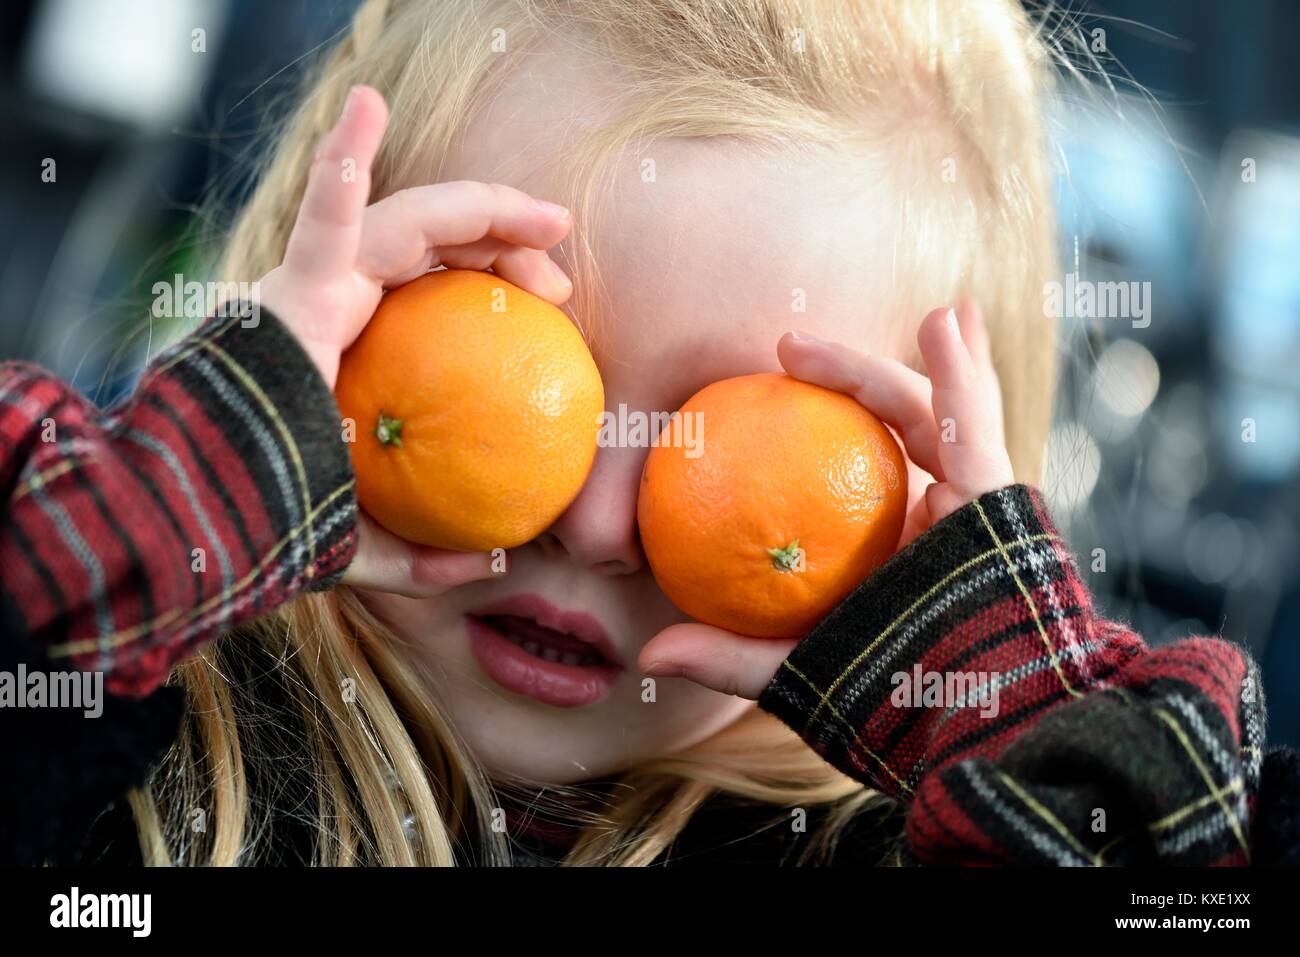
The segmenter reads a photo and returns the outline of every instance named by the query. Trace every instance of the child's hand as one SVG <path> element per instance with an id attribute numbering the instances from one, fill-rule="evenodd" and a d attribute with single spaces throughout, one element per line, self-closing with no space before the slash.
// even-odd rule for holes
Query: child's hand
<path id="1" fill-rule="evenodd" d="M 861 354 L 843 346 L 789 333 L 778 344 L 778 356 L 789 375 L 851 395 L 893 429 L 901 439 L 909 459 L 934 478 L 907 517 L 900 548 L 935 523 L 984 494 L 1015 483 L 1004 441 L 1000 391 L 991 360 L 987 334 L 978 307 L 967 301 L 956 310 L 936 309 L 927 315 L 918 330 L 918 344 L 929 378 L 892 359 Z M 644 647 L 637 662 L 643 674 L 685 677 L 712 689 L 756 700 L 798 641 L 744 637 L 705 624 L 672 625 Z"/>
<path id="2" fill-rule="evenodd" d="M 567 211 L 506 186 L 469 182 L 454 182 L 404 189 L 368 207 L 371 168 L 388 121 L 385 101 L 376 90 L 364 86 L 353 89 L 337 125 L 324 139 L 315 157 L 283 263 L 260 280 L 260 300 L 296 337 L 333 390 L 342 353 L 355 341 L 377 308 L 384 290 L 399 286 L 440 265 L 481 270 L 492 268 L 496 274 L 558 305 L 568 299 L 573 285 L 545 251 L 565 237 L 572 223 Z M 359 517 L 359 550 L 342 581 L 354 586 L 423 597 L 493 574 L 491 556 L 480 553 L 461 553 L 415 545 L 385 531 L 363 514 Z"/>
<path id="3" fill-rule="evenodd" d="M 842 346 L 787 333 L 778 345 L 779 358 L 791 376 L 849 394 L 892 428 L 903 444 L 909 459 L 934 478 L 907 517 L 900 548 L 935 523 L 984 494 L 1015 482 L 1004 439 L 1000 388 L 992 363 L 988 338 L 978 306 L 966 300 L 956 310 L 934 309 L 924 318 L 918 330 L 917 341 L 928 378 L 891 359 L 861 354 Z"/>
<path id="4" fill-rule="evenodd" d="M 572 222 L 566 209 L 534 199 L 510 187 L 473 182 L 452 182 L 401 190 L 368 207 L 371 167 L 388 121 L 386 105 L 377 90 L 362 86 L 352 90 L 337 126 L 323 139 L 312 165 L 302 203 L 282 263 L 260 280 L 260 300 L 288 327 L 314 361 L 331 390 L 334 386 L 341 354 L 353 343 L 373 314 L 385 289 L 399 286 L 440 265 L 470 269 L 492 269 L 502 277 L 558 305 L 568 300 L 572 284 L 546 252 L 566 235 Z"/>

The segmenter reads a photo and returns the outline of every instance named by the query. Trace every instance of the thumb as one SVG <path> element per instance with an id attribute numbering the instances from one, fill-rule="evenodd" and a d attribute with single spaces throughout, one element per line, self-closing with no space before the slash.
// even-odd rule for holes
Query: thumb
<path id="1" fill-rule="evenodd" d="M 690 623 L 671 626 L 658 634 L 643 648 L 638 658 L 638 667 L 643 674 L 655 677 L 682 677 L 715 691 L 756 700 L 771 681 L 784 659 L 798 643 L 798 639 L 778 639 L 745 637 L 704 624 Z"/>

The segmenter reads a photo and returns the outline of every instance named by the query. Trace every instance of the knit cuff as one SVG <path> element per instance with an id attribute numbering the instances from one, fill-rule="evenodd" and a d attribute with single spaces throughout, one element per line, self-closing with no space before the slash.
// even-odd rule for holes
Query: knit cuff
<path id="1" fill-rule="evenodd" d="M 212 409 L 228 418 L 231 405 L 237 406 L 239 421 L 228 424 L 225 437 L 251 472 L 274 526 L 292 538 L 285 555 L 292 558 L 290 579 L 301 577 L 301 590 L 323 592 L 338 582 L 355 554 L 357 520 L 353 468 L 335 398 L 306 351 L 279 318 L 263 305 L 246 317 L 238 305 L 222 317 L 211 319 L 190 339 L 184 342 L 175 367 L 160 361 L 159 370 L 176 376 L 189 392 L 212 400 Z M 230 402 L 232 389 L 238 398 Z"/>
<path id="2" fill-rule="evenodd" d="M 303 591 L 327 590 L 341 579 L 357 548 L 355 482 L 337 405 L 321 374 L 287 327 L 265 307 L 246 318 L 236 308 L 229 316 L 215 318 L 163 354 L 146 372 L 133 395 L 107 418 L 110 436 L 128 430 L 155 452 L 138 467 L 170 466 L 152 477 L 161 504 L 181 528 L 190 530 L 205 549 L 204 566 L 195 571 L 190 542 L 176 536 L 160 536 L 157 544 L 139 546 L 140 569 L 114 570 L 148 590 L 155 613 L 147 622 L 132 623 L 133 607 L 120 610 L 115 635 L 50 644 L 52 657 L 69 657 L 80 670 L 104 671 L 109 692 L 139 697 L 155 689 L 175 665 L 212 639 L 287 602 Z M 127 523 L 124 494 L 105 494 Z M 165 419 L 154 412 L 165 405 L 172 411 Z M 170 552 L 179 540 L 183 555 Z M 104 456 L 106 482 L 111 459 Z"/>
<path id="3" fill-rule="evenodd" d="M 1090 676 L 1086 633 L 1091 612 L 1087 595 L 1035 489 L 1016 484 L 982 496 L 928 529 L 866 580 L 794 649 L 759 699 L 759 705 L 791 726 L 834 767 L 887 793 L 910 798 L 923 772 L 956 758 L 999 746 L 1014 734 L 1019 723 L 1078 692 Z"/>

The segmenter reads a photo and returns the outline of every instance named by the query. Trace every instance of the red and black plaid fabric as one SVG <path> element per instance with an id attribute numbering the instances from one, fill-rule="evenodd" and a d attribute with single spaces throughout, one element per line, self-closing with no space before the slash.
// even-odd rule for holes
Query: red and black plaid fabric
<path id="1" fill-rule="evenodd" d="M 48 372 L 28 363 L 0 363 L 0 494 L 6 509 L 0 527 L 0 671 L 12 676 L 90 671 L 103 674 L 102 714 L 92 719 L 70 708 L 0 708 L 0 822 L 0 863 L 32 864 L 73 855 L 94 819 L 140 781 L 177 735 L 185 702 L 180 688 L 160 687 L 174 665 L 217 636 L 279 605 L 304 589 L 327 589 L 343 574 L 356 546 L 354 481 L 334 399 L 309 359 L 277 318 L 264 308 L 256 319 L 214 319 L 151 363 L 130 398 L 102 412 Z"/>
<path id="2" fill-rule="evenodd" d="M 5 496 L 5 521 L 0 528 L 0 585 L 25 634 L 64 667 L 103 672 L 111 694 L 145 696 L 164 681 L 171 667 L 210 639 L 281 604 L 300 591 L 329 588 L 341 575 L 355 551 L 355 483 L 333 396 L 287 329 L 265 309 L 256 319 L 219 318 L 157 358 L 126 402 L 101 412 L 64 383 L 35 365 L 0 364 L 0 486 Z"/>
<path id="3" fill-rule="evenodd" d="M 1202 637 L 1151 650 L 1127 627 L 1096 615 L 1074 562 L 1035 490 L 1022 484 L 987 494 L 934 526 L 874 574 L 797 646 L 759 700 L 840 770 L 908 803 L 907 844 L 913 859 L 924 864 L 1020 864 L 1091 865 L 1148 861 L 1175 864 L 1243 864 L 1249 861 L 1250 814 L 1260 779 L 1263 715 L 1259 678 L 1249 657 L 1227 641 Z"/>

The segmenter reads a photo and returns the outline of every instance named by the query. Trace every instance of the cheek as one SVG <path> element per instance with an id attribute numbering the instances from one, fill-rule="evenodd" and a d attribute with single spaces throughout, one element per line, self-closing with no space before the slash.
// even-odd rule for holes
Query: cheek
<path id="1" fill-rule="evenodd" d="M 643 697 L 645 679 L 636 680 L 635 695 L 621 699 L 616 712 L 604 717 L 622 727 L 627 746 L 639 761 L 690 748 L 713 736 L 757 706 L 753 701 L 708 690 L 681 678 L 654 679 L 654 701 L 646 702 Z"/>
<path id="2" fill-rule="evenodd" d="M 461 617 L 464 611 L 482 601 L 490 582 L 472 582 L 449 590 L 434 598 L 414 598 L 396 594 L 355 588 L 353 592 L 363 606 L 400 642 L 409 643 L 410 648 L 424 653 L 427 646 L 432 645 L 438 649 L 437 654 L 447 654 L 449 649 L 460 647 L 460 643 L 450 642 L 444 639 L 463 627 Z"/>

